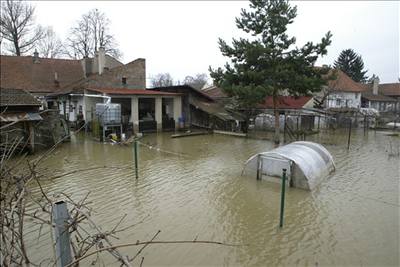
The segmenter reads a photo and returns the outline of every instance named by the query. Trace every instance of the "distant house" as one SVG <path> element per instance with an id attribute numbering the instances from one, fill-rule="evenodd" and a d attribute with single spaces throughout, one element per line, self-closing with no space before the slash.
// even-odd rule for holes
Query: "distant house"
<path id="1" fill-rule="evenodd" d="M 361 106 L 361 94 L 364 90 L 362 85 L 354 81 L 347 75 L 343 71 L 339 70 L 335 70 L 336 72 L 336 79 L 328 81 L 328 85 L 323 88 L 323 92 L 326 92 L 326 99 L 324 100 L 325 108 L 330 109 L 341 109 L 346 108 L 359 109 Z"/>
<path id="2" fill-rule="evenodd" d="M 379 79 L 375 79 L 372 84 L 363 84 L 365 90 L 362 94 L 362 107 L 367 108 L 373 108 L 381 112 L 392 112 L 399 111 L 399 100 L 384 93 L 383 90 L 385 87 L 386 92 L 395 96 L 396 90 L 390 90 L 390 86 L 384 85 L 379 85 Z M 399 88 L 398 96 L 400 97 L 400 86 Z"/>
<path id="3" fill-rule="evenodd" d="M 379 89 L 382 93 L 383 95 L 396 99 L 397 101 L 395 110 L 397 111 L 395 112 L 400 112 L 400 83 L 387 83 L 383 84 L 379 84 Z"/>

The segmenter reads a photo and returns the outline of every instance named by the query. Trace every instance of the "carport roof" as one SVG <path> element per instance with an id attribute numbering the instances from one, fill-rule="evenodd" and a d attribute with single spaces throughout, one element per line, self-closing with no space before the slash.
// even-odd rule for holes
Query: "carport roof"
<path id="1" fill-rule="evenodd" d="M 178 96 L 182 94 L 177 93 L 173 93 L 157 91 L 142 89 L 138 89 L 118 88 L 87 88 L 87 90 L 89 90 L 108 94 L 113 95 L 113 94 L 118 95 L 149 95 L 174 96 Z"/>

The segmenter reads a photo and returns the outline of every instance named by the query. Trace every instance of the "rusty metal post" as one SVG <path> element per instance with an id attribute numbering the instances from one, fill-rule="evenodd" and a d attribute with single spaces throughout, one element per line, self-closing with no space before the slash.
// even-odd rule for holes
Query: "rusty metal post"
<path id="1" fill-rule="evenodd" d="M 70 236 L 68 226 L 69 215 L 67 205 L 64 201 L 59 201 L 54 204 L 53 209 L 52 215 L 52 219 L 54 226 L 55 249 L 56 263 L 57 267 L 64 267 L 70 264 L 72 261 L 70 242 Z"/>

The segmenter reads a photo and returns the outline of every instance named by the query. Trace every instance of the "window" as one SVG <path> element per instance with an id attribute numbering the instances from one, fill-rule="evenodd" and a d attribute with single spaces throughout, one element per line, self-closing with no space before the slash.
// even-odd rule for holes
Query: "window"
<path id="1" fill-rule="evenodd" d="M 341 99 L 336 99 L 336 106 L 340 106 L 341 104 Z"/>
<path id="2" fill-rule="evenodd" d="M 127 84 L 127 78 L 126 77 L 122 77 L 122 84 L 125 85 Z"/>

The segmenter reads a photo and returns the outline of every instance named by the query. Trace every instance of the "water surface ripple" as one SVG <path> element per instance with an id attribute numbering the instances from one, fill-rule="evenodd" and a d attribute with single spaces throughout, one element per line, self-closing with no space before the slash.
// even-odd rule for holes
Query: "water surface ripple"
<path id="1" fill-rule="evenodd" d="M 264 181 L 256 181 L 254 177 L 241 177 L 241 170 L 246 159 L 255 153 L 272 149 L 272 143 L 264 140 L 255 140 L 216 135 L 171 139 L 169 133 L 148 135 L 143 138 L 139 153 L 139 180 L 134 177 L 132 147 L 102 144 L 81 136 L 73 137 L 71 144 L 63 144 L 50 159 L 42 164 L 52 173 L 63 173 L 95 166 L 112 166 L 125 168 L 102 168 L 75 173 L 47 182 L 43 185 L 46 191 L 51 193 L 63 191 L 78 199 L 90 192 L 89 200 L 94 211 L 94 220 L 105 229 L 111 229 L 125 213 L 124 227 L 145 220 L 140 224 L 124 232 L 114 243 L 119 244 L 150 238 L 160 229 L 159 240 L 186 240 L 201 239 L 246 244 L 238 248 L 208 245 L 157 245 L 148 247 L 143 254 L 147 266 L 159 265 L 184 266 L 190 265 L 263 266 L 293 265 L 308 266 L 323 265 L 358 266 L 399 266 L 399 157 L 390 157 L 390 146 L 399 146 L 399 138 L 389 136 L 382 132 L 371 132 L 365 137 L 362 132 L 354 133 L 351 142 L 351 149 L 347 151 L 347 133 L 339 131 L 333 134 L 320 134 L 309 139 L 323 144 L 332 153 L 337 167 L 335 173 L 323 181 L 319 187 L 312 192 L 290 188 L 287 192 L 284 228 L 278 229 L 280 194 L 280 184 Z M 34 258 L 39 260 L 48 255 L 51 236 L 45 233 L 38 241 L 38 226 L 30 225 L 27 229 L 29 242 L 34 250 Z M 102 258 L 107 266 L 120 266 L 113 259 L 106 256 Z M 134 255 L 137 248 L 126 248 L 121 251 Z M 177 155 L 164 153 L 156 148 L 177 153 Z M 32 191 L 38 193 L 39 189 L 33 186 Z"/>

